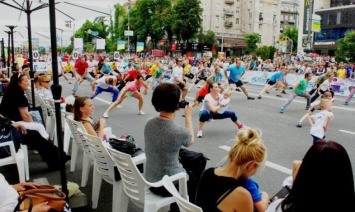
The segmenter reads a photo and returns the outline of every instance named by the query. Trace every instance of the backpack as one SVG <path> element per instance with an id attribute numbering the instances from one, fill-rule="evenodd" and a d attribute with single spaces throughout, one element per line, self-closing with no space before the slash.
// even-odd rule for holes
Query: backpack
<path id="1" fill-rule="evenodd" d="M 202 174 L 204 172 L 207 162 L 208 158 L 202 153 L 197 152 L 193 151 L 183 148 L 181 148 L 179 152 L 179 160 L 183 167 L 186 171 L 189 176 L 188 185 L 188 193 L 190 200 L 190 202 L 195 203 L 195 196 L 198 184 Z"/>

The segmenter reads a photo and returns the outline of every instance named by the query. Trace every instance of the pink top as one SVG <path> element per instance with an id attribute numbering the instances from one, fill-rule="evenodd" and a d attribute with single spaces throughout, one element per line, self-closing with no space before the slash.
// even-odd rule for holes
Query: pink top
<path id="1" fill-rule="evenodd" d="M 137 82 L 135 79 L 134 81 L 130 82 L 127 86 L 130 92 L 134 92 L 139 90 L 140 88 L 140 86 L 138 89 L 137 86 L 136 82 Z M 144 80 L 141 84 L 141 88 L 143 86 L 146 86 L 146 82 L 145 84 Z"/>

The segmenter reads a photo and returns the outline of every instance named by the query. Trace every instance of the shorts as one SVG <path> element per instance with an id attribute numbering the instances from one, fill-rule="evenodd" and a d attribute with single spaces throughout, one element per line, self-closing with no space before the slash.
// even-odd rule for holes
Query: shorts
<path id="1" fill-rule="evenodd" d="M 202 80 L 206 81 L 207 79 L 207 77 L 200 77 L 199 75 L 198 80 Z"/>
<path id="2" fill-rule="evenodd" d="M 277 82 L 273 81 L 272 81 L 268 79 L 266 82 L 268 84 L 272 86 L 273 85 Z"/>
<path id="3" fill-rule="evenodd" d="M 243 86 L 243 82 L 240 80 L 239 80 L 236 82 L 234 82 L 234 81 L 230 79 L 228 80 L 229 84 L 234 84 L 238 87 L 239 87 Z"/>
<path id="4" fill-rule="evenodd" d="M 185 74 L 184 76 L 190 79 L 193 79 L 194 77 L 195 76 L 191 73 L 187 73 L 189 74 Z"/>
<path id="5" fill-rule="evenodd" d="M 177 84 L 180 89 L 183 90 L 185 88 L 185 84 L 179 83 Z"/>
<path id="6" fill-rule="evenodd" d="M 206 96 L 198 96 L 198 98 L 194 101 L 197 101 L 201 103 L 202 101 L 203 103 L 203 101 L 205 97 Z"/>

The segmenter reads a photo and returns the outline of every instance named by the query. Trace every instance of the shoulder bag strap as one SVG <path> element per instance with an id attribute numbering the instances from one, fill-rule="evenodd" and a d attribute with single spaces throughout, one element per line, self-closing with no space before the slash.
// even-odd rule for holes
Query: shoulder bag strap
<path id="1" fill-rule="evenodd" d="M 32 198 L 28 196 L 24 196 L 24 197 L 19 198 L 18 204 L 16 206 L 14 210 L 14 212 L 18 212 L 20 207 L 20 206 L 25 199 L 28 198 L 29 200 L 29 205 L 28 212 L 32 212 L 33 202 L 32 203 Z"/>

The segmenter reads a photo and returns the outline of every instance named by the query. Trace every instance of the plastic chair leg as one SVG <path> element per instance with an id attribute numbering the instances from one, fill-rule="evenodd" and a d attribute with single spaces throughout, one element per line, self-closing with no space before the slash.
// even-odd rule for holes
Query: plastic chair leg
<path id="1" fill-rule="evenodd" d="M 26 182 L 25 177 L 25 164 L 24 160 L 23 155 L 21 156 L 17 156 L 17 157 L 16 161 L 19 174 L 19 181 L 22 182 Z"/>
<path id="2" fill-rule="evenodd" d="M 21 145 L 21 148 L 23 152 L 24 156 L 24 164 L 26 181 L 29 181 L 30 177 L 29 172 L 29 167 L 28 154 L 28 150 L 27 145 Z"/>
<path id="3" fill-rule="evenodd" d="M 76 162 L 79 149 L 78 145 L 77 145 L 74 141 L 72 145 L 71 158 L 71 163 L 70 172 L 74 172 L 75 170 Z"/>
<path id="4" fill-rule="evenodd" d="M 81 187 L 86 187 L 86 186 L 88 179 L 89 172 L 90 168 L 90 160 L 88 156 L 84 153 L 83 158 L 83 165 L 82 172 Z"/>
<path id="5" fill-rule="evenodd" d="M 100 192 L 102 180 L 102 176 L 98 173 L 96 166 L 97 165 L 94 165 L 93 178 L 92 198 L 92 208 L 95 209 L 97 208 Z M 118 199 L 114 200 L 117 201 L 118 201 Z"/>
<path id="6" fill-rule="evenodd" d="M 114 181 L 113 186 L 113 197 L 112 212 L 126 212 L 128 208 L 129 200 L 129 198 L 125 192 L 124 193 L 123 187 L 122 180 L 118 181 L 119 182 Z"/>
<path id="7" fill-rule="evenodd" d="M 69 150 L 70 140 L 71 142 L 71 136 L 70 129 L 67 124 L 64 127 L 64 138 L 63 136 L 64 150 L 67 154 Z"/>

